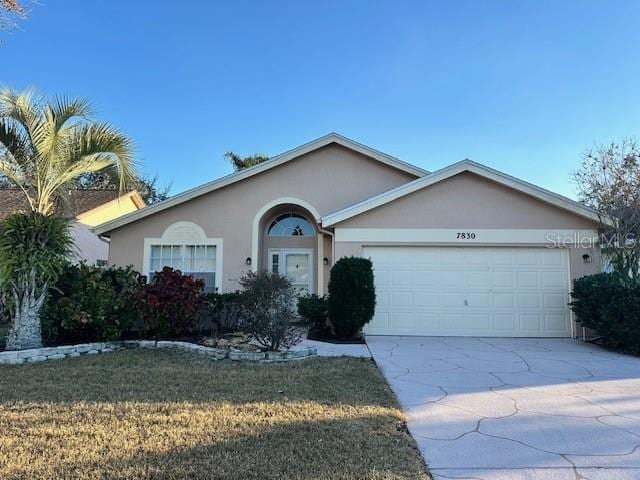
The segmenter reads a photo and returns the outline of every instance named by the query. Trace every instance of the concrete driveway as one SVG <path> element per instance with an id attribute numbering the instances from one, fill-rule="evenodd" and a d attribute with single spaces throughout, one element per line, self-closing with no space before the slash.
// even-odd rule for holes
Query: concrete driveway
<path id="1" fill-rule="evenodd" d="M 408 418 L 408 426 L 435 478 L 496 479 L 590 479 L 640 479 L 640 359 L 608 352 L 596 347 L 570 340 L 376 336 L 366 338 L 370 351 L 396 394 Z"/>

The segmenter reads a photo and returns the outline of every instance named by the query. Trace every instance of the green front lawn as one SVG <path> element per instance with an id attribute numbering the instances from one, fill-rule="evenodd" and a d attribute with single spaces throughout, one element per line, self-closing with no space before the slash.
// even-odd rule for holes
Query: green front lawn
<path id="1" fill-rule="evenodd" d="M 28 478 L 191 479 L 247 480 L 328 479 L 429 479 L 413 439 L 405 431 L 403 417 L 388 386 L 372 362 L 361 359 L 321 359 L 285 364 L 241 364 L 217 362 L 187 353 L 137 350 L 28 365 L 0 366 L 0 473 L 3 480 Z"/>

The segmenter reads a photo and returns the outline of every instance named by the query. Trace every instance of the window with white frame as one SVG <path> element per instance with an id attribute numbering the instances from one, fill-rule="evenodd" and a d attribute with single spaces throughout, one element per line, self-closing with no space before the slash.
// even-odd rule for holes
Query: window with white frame
<path id="1" fill-rule="evenodd" d="M 215 292 L 216 256 L 216 246 L 212 245 L 151 245 L 150 256 L 150 267 L 149 280 L 151 281 L 154 273 L 162 270 L 166 266 L 179 270 L 184 274 L 194 276 L 192 277 L 204 280 L 206 292 Z"/>
<path id="2" fill-rule="evenodd" d="M 168 227 L 160 238 L 145 238 L 144 263 L 148 281 L 151 282 L 156 272 L 160 271 L 165 267 L 170 267 L 183 273 L 205 281 L 205 293 L 219 291 L 219 284 L 222 277 L 222 238 L 208 238 L 200 226 L 192 222 L 176 222 Z"/>
<path id="3" fill-rule="evenodd" d="M 272 221 L 268 229 L 268 236 L 315 236 L 315 227 L 304 217 L 296 213 L 286 213 L 279 216 Z"/>

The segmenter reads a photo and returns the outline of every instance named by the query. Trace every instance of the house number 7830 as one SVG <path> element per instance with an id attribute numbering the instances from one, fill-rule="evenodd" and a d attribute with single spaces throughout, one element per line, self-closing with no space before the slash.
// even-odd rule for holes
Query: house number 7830
<path id="1" fill-rule="evenodd" d="M 459 239 L 470 239 L 472 240 L 476 238 L 476 233 L 474 232 L 457 232 L 457 234 L 456 238 Z"/>

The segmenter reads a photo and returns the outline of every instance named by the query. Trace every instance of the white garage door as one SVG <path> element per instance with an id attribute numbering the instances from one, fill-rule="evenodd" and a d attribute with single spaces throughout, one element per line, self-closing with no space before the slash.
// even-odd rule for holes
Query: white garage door
<path id="1" fill-rule="evenodd" d="M 565 250 L 543 248 L 425 247 L 365 247 L 364 256 L 373 260 L 377 298 L 376 314 L 364 331 L 368 334 L 457 336 L 550 337 L 570 337 L 568 258 Z"/>

